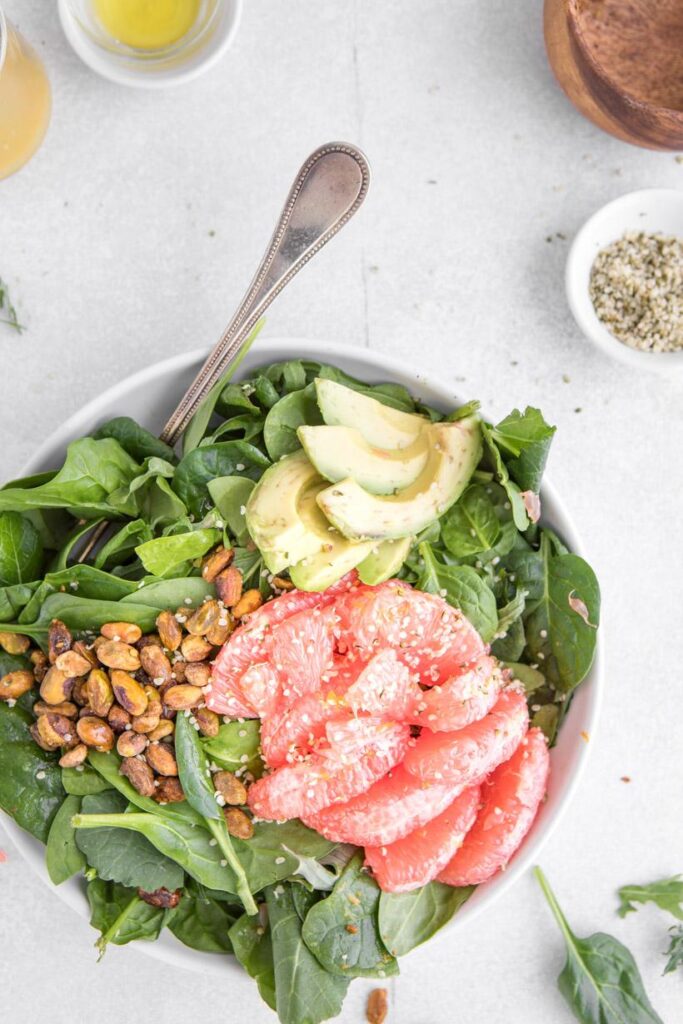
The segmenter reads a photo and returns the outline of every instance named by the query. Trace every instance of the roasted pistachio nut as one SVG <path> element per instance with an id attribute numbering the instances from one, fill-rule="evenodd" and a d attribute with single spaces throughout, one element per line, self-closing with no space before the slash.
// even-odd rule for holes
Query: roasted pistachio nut
<path id="1" fill-rule="evenodd" d="M 166 719 L 161 719 L 155 729 L 149 732 L 147 736 L 150 741 L 158 741 L 174 734 L 175 728 L 174 722 Z"/>
<path id="2" fill-rule="evenodd" d="M 136 645 L 139 652 L 147 646 L 152 645 L 161 646 L 161 637 L 156 633 L 151 633 L 142 636 Z"/>
<path id="3" fill-rule="evenodd" d="M 104 670 L 97 668 L 90 671 L 86 684 L 87 704 L 97 716 L 103 717 L 107 716 L 114 702 L 114 692 L 108 675 Z"/>
<path id="4" fill-rule="evenodd" d="M 185 682 L 186 676 L 187 662 L 183 659 L 179 657 L 174 661 L 173 666 L 171 686 L 172 685 L 179 683 Z"/>
<path id="5" fill-rule="evenodd" d="M 83 764 L 87 757 L 88 753 L 88 747 L 82 743 L 77 743 L 77 745 L 64 753 L 59 760 L 59 765 L 64 768 L 72 768 Z"/>
<path id="6" fill-rule="evenodd" d="M 0 647 L 5 650 L 8 654 L 17 655 L 23 654 L 27 652 L 30 646 L 30 639 L 20 634 L 0 631 Z"/>
<path id="7" fill-rule="evenodd" d="M 100 662 L 110 668 L 130 672 L 136 671 L 140 666 L 140 654 L 136 648 L 122 641 L 107 640 L 97 647 L 97 657 Z"/>
<path id="8" fill-rule="evenodd" d="M 122 622 L 111 622 L 103 625 L 100 630 L 101 634 L 109 640 L 118 641 L 122 641 L 131 645 L 137 643 L 140 639 L 142 635 L 142 631 L 138 625 L 132 623 Z"/>
<path id="9" fill-rule="evenodd" d="M 50 663 L 54 664 L 58 656 L 71 648 L 73 640 L 71 633 L 67 626 L 61 620 L 55 619 L 50 624 L 48 631 L 48 655 Z"/>
<path id="10" fill-rule="evenodd" d="M 35 701 L 32 709 L 33 713 L 36 717 L 40 715 L 52 712 L 59 714 L 71 719 L 76 718 L 78 714 L 79 710 L 78 706 L 72 702 L 65 702 L 55 705 L 50 705 L 43 701 Z"/>
<path id="11" fill-rule="evenodd" d="M 144 647 L 140 652 L 140 660 L 142 668 L 151 681 L 158 686 L 169 681 L 172 677 L 172 669 L 170 661 L 160 645 L 153 644 Z"/>
<path id="12" fill-rule="evenodd" d="M 146 753 L 147 762 L 150 764 L 154 771 L 163 776 L 178 776 L 178 766 L 173 752 L 170 746 L 166 743 L 154 742 L 148 746 Z"/>
<path id="13" fill-rule="evenodd" d="M 192 685 L 202 687 L 206 686 L 209 682 L 211 677 L 211 665 L 207 662 L 191 662 L 186 665 L 185 670 L 185 680 Z"/>
<path id="14" fill-rule="evenodd" d="M 48 742 L 44 740 L 38 728 L 38 721 L 32 723 L 29 730 L 34 742 L 45 751 L 54 751 L 58 749 L 62 746 L 61 742 L 55 743 Z"/>
<path id="15" fill-rule="evenodd" d="M 200 731 L 205 737 L 217 737 L 220 727 L 220 718 L 216 713 L 205 707 L 197 708 L 194 712 L 194 716 Z"/>
<path id="16" fill-rule="evenodd" d="M 7 674 L 0 679 L 0 700 L 5 701 L 17 699 L 33 688 L 35 681 L 32 670 L 17 670 Z"/>
<path id="17" fill-rule="evenodd" d="M 201 688 L 187 684 L 180 684 L 168 688 L 163 695 L 163 699 L 165 706 L 175 711 L 188 710 L 196 706 L 202 700 L 203 692 Z"/>
<path id="18" fill-rule="evenodd" d="M 217 593 L 219 598 L 227 608 L 231 608 L 238 603 L 241 598 L 243 590 L 243 580 L 242 575 L 238 569 L 234 567 L 229 567 L 218 574 L 214 581 Z"/>
<path id="19" fill-rule="evenodd" d="M 46 655 L 40 650 L 34 650 L 29 654 L 29 658 L 33 666 L 34 677 L 38 683 L 42 682 L 49 669 L 49 661 Z"/>
<path id="20" fill-rule="evenodd" d="M 133 757 L 143 752 L 147 746 L 148 741 L 145 735 L 131 731 L 124 731 L 119 736 L 116 743 L 116 750 L 121 757 Z"/>
<path id="21" fill-rule="evenodd" d="M 112 749 L 114 745 L 114 734 L 110 725 L 101 718 L 90 715 L 86 715 L 78 720 L 76 728 L 79 737 L 84 744 L 101 752 L 106 752 Z"/>
<path id="22" fill-rule="evenodd" d="M 82 641 L 75 641 L 72 646 L 72 650 L 79 654 L 89 662 L 90 669 L 91 668 L 97 667 L 99 664 L 95 653 L 87 644 Z"/>
<path id="23" fill-rule="evenodd" d="M 132 728 L 136 733 L 148 735 L 157 729 L 161 721 L 162 707 L 160 703 L 157 710 L 148 710 L 141 715 L 132 717 Z"/>
<path id="24" fill-rule="evenodd" d="M 218 624 L 221 614 L 221 608 L 216 600 L 210 600 L 204 602 L 190 618 L 186 625 L 188 632 L 197 636 L 203 636 L 211 629 Z"/>
<path id="25" fill-rule="evenodd" d="M 70 699 L 74 686 L 74 679 L 59 670 L 56 665 L 52 665 L 44 677 L 40 686 L 40 695 L 43 700 L 49 704 L 59 704 Z"/>
<path id="26" fill-rule="evenodd" d="M 152 769 L 144 760 L 139 757 L 126 757 L 122 761 L 119 769 L 121 774 L 127 777 L 136 790 L 142 795 L 147 796 L 153 796 L 155 792 L 154 775 Z"/>
<path id="27" fill-rule="evenodd" d="M 74 649 L 59 654 L 55 662 L 55 667 L 69 677 L 79 677 L 85 675 L 90 670 L 91 666 L 90 661 Z"/>
<path id="28" fill-rule="evenodd" d="M 212 652 L 212 645 L 202 637 L 194 635 L 189 635 L 184 638 L 181 644 L 181 653 L 187 662 L 196 662 L 206 660 Z"/>
<path id="29" fill-rule="evenodd" d="M 156 624 L 160 640 L 164 648 L 171 651 L 175 651 L 180 645 L 183 633 L 181 628 L 173 613 L 169 611 L 162 611 L 156 619 Z"/>
<path id="30" fill-rule="evenodd" d="M 205 635 L 205 639 L 215 647 L 219 647 L 225 644 L 235 627 L 235 621 L 225 608 L 217 624 L 210 629 Z"/>
<path id="31" fill-rule="evenodd" d="M 241 598 L 233 608 L 233 614 L 236 620 L 254 612 L 262 605 L 263 601 L 262 595 L 258 589 L 250 589 L 245 592 Z"/>
<path id="32" fill-rule="evenodd" d="M 294 585 L 291 580 L 280 576 L 274 576 L 271 581 L 273 588 L 274 588 L 280 591 L 290 591 L 295 589 Z"/>
<path id="33" fill-rule="evenodd" d="M 132 717 L 141 715 L 146 711 L 148 704 L 148 699 L 143 686 L 139 683 L 126 671 L 115 669 L 111 673 L 111 682 L 116 700 Z"/>
<path id="34" fill-rule="evenodd" d="M 67 717 L 54 712 L 50 712 L 40 715 L 37 719 L 38 732 L 45 742 L 54 745 L 60 746 L 69 744 L 74 738 L 74 729 L 78 730 L 78 726 L 75 727 L 73 722 Z"/>
<path id="35" fill-rule="evenodd" d="M 154 799 L 160 803 L 176 803 L 184 801 L 185 797 L 182 787 L 178 778 L 174 777 L 163 777 L 157 781 L 158 783 L 153 794 Z"/>
<path id="36" fill-rule="evenodd" d="M 227 804 L 237 806 L 246 804 L 247 798 L 247 790 L 243 783 L 232 773 L 228 771 L 220 771 L 213 775 L 213 783 L 217 792 L 221 794 Z"/>
<path id="37" fill-rule="evenodd" d="M 138 888 L 137 893 L 140 900 L 154 907 L 164 909 L 171 909 L 177 907 L 181 898 L 182 890 L 171 891 L 164 887 L 152 892 L 148 892 Z"/>
<path id="38" fill-rule="evenodd" d="M 110 710 L 107 717 L 110 726 L 115 733 L 120 733 L 129 728 L 132 723 L 132 716 L 118 704 L 114 704 Z"/>
<path id="39" fill-rule="evenodd" d="M 252 839 L 254 832 L 254 827 L 252 821 L 244 811 L 236 807 L 224 807 L 223 812 L 228 832 L 233 836 L 245 840 Z"/>
<path id="40" fill-rule="evenodd" d="M 202 562 L 202 576 L 209 583 L 214 582 L 218 574 L 228 567 L 234 558 L 234 548 L 225 548 L 222 545 L 213 550 Z"/>
<path id="41" fill-rule="evenodd" d="M 388 996 L 387 989 L 383 988 L 375 988 L 369 994 L 366 1006 L 366 1019 L 369 1024 L 384 1024 L 388 1014 Z"/>
<path id="42" fill-rule="evenodd" d="M 73 687 L 70 698 L 73 702 L 82 707 L 88 704 L 87 683 L 87 679 L 80 678 L 76 680 Z"/>

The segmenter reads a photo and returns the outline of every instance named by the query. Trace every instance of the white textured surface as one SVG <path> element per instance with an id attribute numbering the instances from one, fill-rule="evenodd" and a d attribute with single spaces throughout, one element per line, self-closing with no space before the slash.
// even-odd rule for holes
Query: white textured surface
<path id="1" fill-rule="evenodd" d="M 660 976 L 669 918 L 648 908 L 622 922 L 614 915 L 616 886 L 683 871 L 680 729 L 681 583 L 681 391 L 669 382 L 609 363 L 578 335 L 565 305 L 562 280 L 566 241 L 598 205 L 630 188 L 683 185 L 683 169 L 670 155 L 641 152 L 602 135 L 573 111 L 553 83 L 543 54 L 539 2 L 441 0 L 363 3 L 337 0 L 249 0 L 236 46 L 210 75 L 180 90 L 152 96 L 119 88 L 93 77 L 66 48 L 53 6 L 37 0 L 6 0 L 5 7 L 44 54 L 55 89 L 55 112 L 46 145 L 21 175 L 0 184 L 0 265 L 29 329 L 22 338 L 0 332 L 4 384 L 0 413 L 0 479 L 12 475 L 49 431 L 100 388 L 169 353 L 213 342 L 250 276 L 294 172 L 307 152 L 328 138 L 350 138 L 365 147 L 374 169 L 374 184 L 363 212 L 277 303 L 269 317 L 270 332 L 364 342 L 452 380 L 464 398 L 477 395 L 494 414 L 521 403 L 539 404 L 560 428 L 549 467 L 555 484 L 572 499 L 576 524 L 603 586 L 608 688 L 602 724 L 581 790 L 543 856 L 544 867 L 578 933 L 606 930 L 622 938 L 636 954 L 654 1004 L 667 1024 L 681 1018 L 681 978 Z M 115 949 L 96 967 L 90 928 L 39 884 L 11 850 L 0 869 L 0 1009 L 14 1024 L 69 1023 L 80 1006 L 104 1024 L 142 1017 L 171 1024 L 273 1021 L 249 988 L 172 970 L 129 949 Z M 391 1024 L 541 1024 L 572 1020 L 554 986 L 563 959 L 560 938 L 529 876 L 464 934 L 436 941 L 407 958 L 392 994 Z M 367 983 L 353 985 L 340 1021 L 362 1022 Z"/>

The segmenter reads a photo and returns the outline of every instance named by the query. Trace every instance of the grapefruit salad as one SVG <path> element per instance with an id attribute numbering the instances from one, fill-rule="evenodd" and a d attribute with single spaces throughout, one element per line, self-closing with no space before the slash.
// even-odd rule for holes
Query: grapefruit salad
<path id="1" fill-rule="evenodd" d="M 541 482 L 554 431 L 537 409 L 515 410 L 497 424 L 486 421 L 475 401 L 454 410 L 432 409 L 398 384 L 361 382 L 333 366 L 295 359 L 264 367 L 245 380 L 222 379 L 194 416 L 176 452 L 127 416 L 117 417 L 68 447 L 63 466 L 0 488 L 0 808 L 44 846 L 50 881 L 85 889 L 100 950 L 166 933 L 205 955 L 230 957 L 244 968 L 284 1024 L 316 1024 L 339 1013 L 351 979 L 396 975 L 398 958 L 445 926 L 475 889 L 504 870 L 524 842 L 544 800 L 557 731 L 594 658 L 600 593 L 592 569 L 542 522 Z M 95 524 L 111 524 L 94 552 L 79 560 Z"/>

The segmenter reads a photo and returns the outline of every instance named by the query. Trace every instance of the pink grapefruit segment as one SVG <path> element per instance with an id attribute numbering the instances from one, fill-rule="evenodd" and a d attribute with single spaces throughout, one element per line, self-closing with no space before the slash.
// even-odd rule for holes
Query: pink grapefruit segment
<path id="1" fill-rule="evenodd" d="M 341 717 L 349 717 L 349 711 L 341 705 L 341 699 L 332 691 L 326 696 L 319 694 L 307 694 L 297 699 L 290 707 L 263 720 L 261 728 L 261 743 L 263 755 L 267 765 L 274 768 L 289 762 L 293 762 L 314 749 L 317 743 L 325 734 L 325 728 L 328 722 Z"/>
<path id="2" fill-rule="evenodd" d="M 531 826 L 545 793 L 549 771 L 549 755 L 545 737 L 539 729 L 532 728 L 511 758 L 496 769 L 483 787 L 483 803 L 475 823 L 461 847 L 439 876 L 439 880 L 452 886 L 463 886 L 485 882 L 506 865 L 521 843 Z"/>
<path id="3" fill-rule="evenodd" d="M 494 707 L 503 683 L 503 674 L 496 659 L 485 655 L 459 675 L 422 693 L 416 714 L 410 721 L 434 732 L 449 732 L 459 730 L 484 717 Z"/>
<path id="4" fill-rule="evenodd" d="M 385 648 L 368 661 L 356 680 L 346 691 L 345 701 L 354 713 L 366 712 L 401 721 L 408 720 L 414 717 L 422 697 L 422 691 L 417 683 L 411 677 L 411 673 L 398 659 L 396 652 L 390 648 Z"/>
<path id="5" fill-rule="evenodd" d="M 379 846 L 393 843 L 442 813 L 458 794 L 459 788 L 451 783 L 442 782 L 424 785 L 399 765 L 363 793 L 344 803 L 336 803 L 306 818 L 305 823 L 332 841 L 362 846 Z"/>
<path id="6" fill-rule="evenodd" d="M 462 844 L 476 817 L 480 801 L 480 786 L 471 786 L 460 794 L 443 813 L 392 844 L 365 848 L 366 864 L 370 866 L 381 889 L 386 892 L 406 892 L 423 886 L 432 881 L 452 858 Z"/>
<path id="7" fill-rule="evenodd" d="M 424 782 L 449 781 L 465 786 L 480 781 L 502 762 L 510 757 L 521 741 L 528 727 L 528 711 L 524 692 L 516 687 L 511 687 L 501 693 L 491 712 L 483 718 L 456 732 L 434 733 L 424 730 L 404 759 L 404 768 Z"/>

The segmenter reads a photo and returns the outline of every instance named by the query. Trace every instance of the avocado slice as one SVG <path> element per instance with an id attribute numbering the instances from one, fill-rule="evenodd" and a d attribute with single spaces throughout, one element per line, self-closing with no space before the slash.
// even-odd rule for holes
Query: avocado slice
<path id="1" fill-rule="evenodd" d="M 370 553 L 358 566 L 359 577 L 363 583 L 370 585 L 377 585 L 393 577 L 400 569 L 408 555 L 413 542 L 413 536 L 391 540 L 387 540 L 374 545 Z"/>
<path id="2" fill-rule="evenodd" d="M 272 573 L 276 573 L 310 555 L 320 551 L 320 539 L 310 532 L 300 513 L 300 502 L 310 484 L 324 485 L 325 481 L 318 474 L 304 452 L 300 450 L 282 459 L 266 470 L 248 498 L 245 515 L 247 527 L 252 538 L 261 551 L 266 565 Z"/>
<path id="3" fill-rule="evenodd" d="M 445 512 L 458 498 L 466 486 L 481 456 L 482 450 L 481 430 L 477 418 L 472 416 L 456 422 L 431 424 L 426 427 L 431 450 L 428 462 L 422 473 L 411 486 L 392 496 L 372 496 L 351 478 L 323 489 L 318 495 L 318 504 L 331 523 L 349 539 L 376 539 L 383 540 L 408 536 L 419 532 Z"/>
<path id="4" fill-rule="evenodd" d="M 298 437 L 310 460 L 320 474 L 332 483 L 351 477 L 366 490 L 374 494 L 392 494 L 407 487 L 416 480 L 426 465 L 429 455 L 427 435 L 422 429 L 416 441 L 406 448 L 389 450 L 374 447 L 367 442 L 360 431 L 354 427 L 325 425 L 321 426 L 302 426 L 297 429 Z"/>
<path id="5" fill-rule="evenodd" d="M 360 542 L 348 540 L 331 526 L 317 504 L 317 496 L 326 484 L 313 483 L 302 496 L 299 505 L 299 510 L 302 520 L 311 534 L 317 538 L 319 546 L 317 553 L 310 554 L 296 564 L 291 566 L 289 572 L 292 581 L 298 589 L 309 591 L 322 591 L 336 582 L 370 555 L 373 547 L 373 541 Z"/>
<path id="6" fill-rule="evenodd" d="M 317 402 L 324 420 L 327 425 L 352 427 L 358 429 L 369 445 L 382 449 L 398 449 L 407 448 L 415 442 L 425 425 L 429 422 L 426 418 L 391 408 L 374 399 L 328 379 L 316 378 L 315 383 Z"/>

